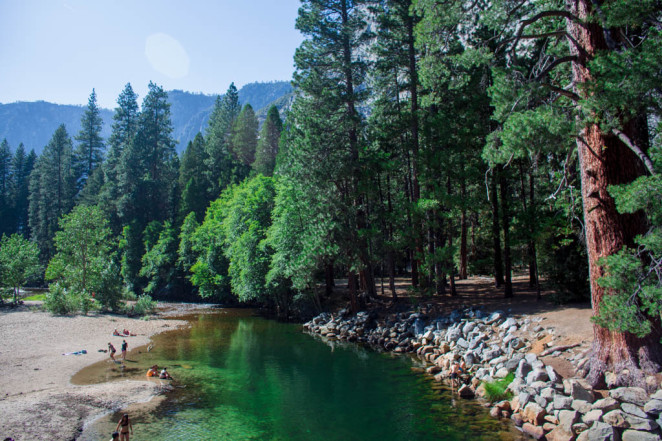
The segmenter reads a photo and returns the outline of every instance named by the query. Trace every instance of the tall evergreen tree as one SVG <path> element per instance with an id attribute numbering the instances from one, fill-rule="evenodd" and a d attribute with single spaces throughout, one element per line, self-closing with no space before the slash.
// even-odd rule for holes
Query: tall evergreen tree
<path id="1" fill-rule="evenodd" d="M 277 107 L 273 104 L 268 110 L 266 119 L 261 129 L 256 151 L 255 156 L 255 160 L 252 165 L 253 170 L 257 173 L 263 174 L 265 176 L 272 176 L 275 168 L 276 158 L 279 149 L 279 145 L 283 124 Z"/>
<path id="2" fill-rule="evenodd" d="M 100 166 L 103 160 L 103 151 L 105 147 L 101 133 L 103 122 L 97 102 L 94 88 L 88 100 L 87 108 L 81 119 L 81 129 L 74 139 L 79 142 L 75 152 L 76 169 L 79 176 L 79 189 L 83 188 L 95 169 Z"/>
<path id="3" fill-rule="evenodd" d="M 133 140 L 138 129 L 139 115 L 137 96 L 128 82 L 116 101 L 118 105 L 113 116 L 112 132 L 108 140 L 109 150 L 106 160 L 102 167 L 104 173 L 103 186 L 101 193 L 101 205 L 108 214 L 111 227 L 115 233 L 119 233 L 121 229 L 118 211 L 118 203 L 121 195 L 119 185 L 119 167 L 122 154 L 127 147 Z"/>
<path id="4" fill-rule="evenodd" d="M 14 233 L 14 220 L 11 194 L 12 180 L 12 155 L 7 140 L 3 139 L 2 143 L 0 143 L 0 237 L 4 234 L 8 235 Z"/>
<path id="5" fill-rule="evenodd" d="M 204 148 L 205 142 L 202 135 L 198 133 L 193 141 L 189 142 L 187 147 L 182 156 L 179 171 L 179 187 L 182 192 L 180 203 L 179 214 L 182 219 L 193 211 L 198 222 L 202 221 L 207 204 L 207 199 L 206 195 L 207 187 L 207 182 L 204 175 L 205 169 L 206 152 Z"/>
<path id="6" fill-rule="evenodd" d="M 209 188 L 208 201 L 216 199 L 222 190 L 232 183 L 238 182 L 248 175 L 248 169 L 232 155 L 230 148 L 230 140 L 234 123 L 241 110 L 237 89 L 232 82 L 223 98 L 217 97 L 208 125 L 205 137 L 206 165 L 206 174 Z"/>
<path id="7" fill-rule="evenodd" d="M 30 178 L 29 221 L 32 237 L 38 243 L 42 257 L 46 262 L 54 253 L 53 238 L 58 228 L 58 222 L 61 216 L 68 213 L 74 206 L 74 200 L 76 193 L 76 176 L 73 161 L 73 150 L 72 141 L 68 134 L 64 125 L 60 125 L 39 158 Z"/>
<path id="8" fill-rule="evenodd" d="M 255 154 L 257 146 L 258 126 L 258 122 L 251 104 L 246 104 L 242 109 L 232 127 L 230 145 L 231 150 L 236 158 L 242 163 L 247 166 L 251 166 L 255 159 Z"/>
<path id="9" fill-rule="evenodd" d="M 37 156 L 32 149 L 27 156 L 22 142 L 17 148 L 14 155 L 12 165 L 14 171 L 13 178 L 13 185 L 12 194 L 15 223 L 15 231 L 27 237 L 29 235 L 28 216 L 28 204 L 30 175 L 34 167 Z"/>

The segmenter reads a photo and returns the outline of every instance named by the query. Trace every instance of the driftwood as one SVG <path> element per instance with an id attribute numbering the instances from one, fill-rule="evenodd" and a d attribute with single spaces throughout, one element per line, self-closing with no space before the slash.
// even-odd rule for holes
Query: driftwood
<path id="1" fill-rule="evenodd" d="M 552 347 L 542 352 L 539 356 L 541 357 L 546 356 L 558 351 L 561 352 L 577 347 L 581 345 L 581 343 L 577 343 L 575 344 Z"/>

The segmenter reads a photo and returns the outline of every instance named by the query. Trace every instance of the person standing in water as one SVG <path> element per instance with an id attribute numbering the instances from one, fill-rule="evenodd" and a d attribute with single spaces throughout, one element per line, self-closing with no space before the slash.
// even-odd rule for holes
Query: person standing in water
<path id="1" fill-rule="evenodd" d="M 125 361 L 126 357 L 127 347 L 128 349 L 128 344 L 125 339 L 123 341 L 121 346 L 122 360 Z"/>
<path id="2" fill-rule="evenodd" d="M 110 358 L 114 361 L 116 361 L 114 357 L 114 355 L 116 352 L 116 350 L 114 346 L 109 341 L 108 346 L 108 350 Z"/>
<path id="3" fill-rule="evenodd" d="M 130 422 L 128 414 L 124 414 L 117 424 L 116 431 L 119 431 L 120 435 L 120 441 L 129 441 L 129 430 L 132 436 L 133 435 L 133 431 L 131 422 Z"/>

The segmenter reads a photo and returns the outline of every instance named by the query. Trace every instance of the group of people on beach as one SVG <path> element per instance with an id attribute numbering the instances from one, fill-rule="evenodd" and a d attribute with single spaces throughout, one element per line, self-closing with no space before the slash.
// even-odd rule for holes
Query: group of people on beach
<path id="1" fill-rule="evenodd" d="M 128 414 L 123 414 L 123 415 L 118 423 L 116 428 L 112 435 L 111 441 L 118 441 L 116 440 L 125 441 L 129 441 L 129 433 L 133 436 L 133 430 L 131 422 Z"/>
<path id="2" fill-rule="evenodd" d="M 126 355 L 128 348 L 128 344 L 125 339 L 124 341 L 123 339 L 121 346 L 121 351 L 122 361 L 126 361 Z M 117 362 L 115 358 L 116 349 L 112 344 L 110 341 L 108 344 L 108 350 L 110 358 L 114 361 Z"/>
<path id="3" fill-rule="evenodd" d="M 148 370 L 146 376 L 149 377 L 159 377 L 157 378 L 162 379 L 173 380 L 172 376 L 168 372 L 166 367 L 163 367 L 163 368 L 159 374 L 158 369 L 158 365 L 155 364 Z"/>

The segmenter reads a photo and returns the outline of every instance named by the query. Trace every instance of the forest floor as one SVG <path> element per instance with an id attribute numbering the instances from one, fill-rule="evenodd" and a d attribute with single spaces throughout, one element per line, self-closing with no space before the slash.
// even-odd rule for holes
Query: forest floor
<path id="1" fill-rule="evenodd" d="M 409 278 L 396 278 L 396 286 L 397 302 L 393 303 L 387 279 L 383 281 L 384 285 L 382 290 L 381 278 L 376 280 L 378 295 L 377 301 L 368 307 L 374 308 L 380 313 L 387 313 L 418 310 L 432 317 L 449 314 L 457 308 L 480 307 L 485 313 L 500 310 L 518 318 L 542 319 L 540 325 L 546 330 L 540 334 L 537 340 L 531 332 L 531 338 L 536 339 L 531 350 L 539 355 L 549 347 L 576 346 L 559 354 L 546 356 L 542 358 L 545 363 L 552 366 L 565 378 L 574 376 L 577 363 L 589 350 L 593 339 L 592 310 L 589 302 L 567 304 L 561 305 L 555 302 L 556 293 L 541 283 L 541 298 L 537 299 L 537 291 L 528 285 L 528 276 L 514 275 L 513 280 L 514 297 L 504 299 L 503 288 L 494 288 L 494 278 L 473 276 L 465 280 L 456 281 L 457 296 L 444 295 L 424 296 L 411 290 L 411 282 Z M 349 306 L 345 280 L 337 279 L 332 309 L 337 310 Z"/>

